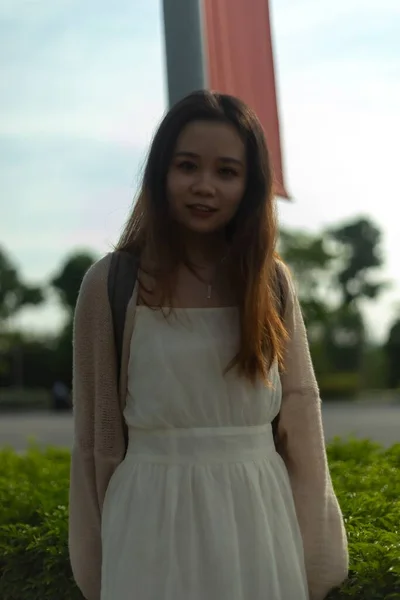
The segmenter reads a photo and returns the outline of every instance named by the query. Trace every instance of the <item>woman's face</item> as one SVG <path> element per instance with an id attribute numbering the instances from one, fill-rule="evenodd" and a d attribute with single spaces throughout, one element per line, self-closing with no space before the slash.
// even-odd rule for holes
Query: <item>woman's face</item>
<path id="1" fill-rule="evenodd" d="M 197 233 L 209 234 L 223 230 L 235 215 L 245 192 L 247 172 L 245 146 L 235 128 L 229 124 L 209 121 L 195 121 L 185 126 L 178 139 L 167 177 L 167 195 L 171 214 L 175 221 L 188 230 Z"/>

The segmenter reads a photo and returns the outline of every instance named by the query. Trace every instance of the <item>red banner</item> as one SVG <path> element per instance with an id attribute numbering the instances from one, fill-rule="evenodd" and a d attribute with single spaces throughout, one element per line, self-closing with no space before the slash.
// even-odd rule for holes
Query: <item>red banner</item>
<path id="1" fill-rule="evenodd" d="M 272 43 L 268 0 L 203 0 L 207 57 L 208 83 L 210 89 L 239 97 L 255 110 L 264 128 L 275 174 L 275 193 L 284 198 L 289 198 L 284 183 L 275 79 Z"/>

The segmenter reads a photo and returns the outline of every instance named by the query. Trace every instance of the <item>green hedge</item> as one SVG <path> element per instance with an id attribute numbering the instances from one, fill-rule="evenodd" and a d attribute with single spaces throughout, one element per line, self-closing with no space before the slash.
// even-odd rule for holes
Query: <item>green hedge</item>
<path id="1" fill-rule="evenodd" d="M 67 538 L 69 451 L 49 449 L 44 453 L 33 447 L 26 455 L 17 455 L 11 450 L 0 450 L 0 600 L 83 600 L 73 582 L 68 561 Z M 345 516 L 350 545 L 351 563 L 350 578 L 340 591 L 332 592 L 330 600 L 353 598 L 365 600 L 400 599 L 400 444 L 386 451 L 367 441 L 351 440 L 345 443 L 336 440 L 328 449 L 330 464 L 335 487 Z"/>
<path id="2" fill-rule="evenodd" d="M 0 411 L 33 411 L 45 409 L 47 410 L 52 407 L 50 390 L 43 389 L 13 388 L 0 388 Z"/>
<path id="3" fill-rule="evenodd" d="M 361 388 L 360 381 L 360 377 L 358 373 L 349 372 L 345 373 L 337 372 L 338 373 L 322 374 L 318 375 L 317 377 L 321 398 L 324 400 L 344 400 L 342 401 L 353 399 L 359 394 Z"/>

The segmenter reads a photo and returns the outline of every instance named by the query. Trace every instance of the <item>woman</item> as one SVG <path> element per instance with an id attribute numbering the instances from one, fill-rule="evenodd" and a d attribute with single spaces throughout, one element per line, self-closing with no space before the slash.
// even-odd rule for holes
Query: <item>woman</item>
<path id="1" fill-rule="evenodd" d="M 180 102 L 165 116 L 151 146 L 140 194 L 117 248 L 136 254 L 140 264 L 136 285 L 126 315 L 120 380 L 117 373 L 115 344 L 107 288 L 110 254 L 94 265 L 83 280 L 75 317 L 74 368 L 75 439 L 72 460 L 70 504 L 70 557 L 75 578 L 87 600 L 322 600 L 330 589 L 346 579 L 348 563 L 346 537 L 341 514 L 331 483 L 322 432 L 320 402 L 299 305 L 286 269 L 275 255 L 277 231 L 271 166 L 262 129 L 254 113 L 236 98 L 208 92 L 196 92 Z M 270 424 L 280 412 L 276 445 Z M 126 445 L 123 427 L 127 426 L 129 440 Z M 279 281 L 284 294 L 279 301 Z"/>

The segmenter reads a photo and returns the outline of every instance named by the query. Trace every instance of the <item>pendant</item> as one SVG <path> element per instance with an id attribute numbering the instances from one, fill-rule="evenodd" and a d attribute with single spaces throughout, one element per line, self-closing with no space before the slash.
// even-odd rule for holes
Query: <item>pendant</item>
<path id="1" fill-rule="evenodd" d="M 210 284 L 208 284 L 207 289 L 207 298 L 208 300 L 211 299 L 212 289 L 212 285 Z"/>

